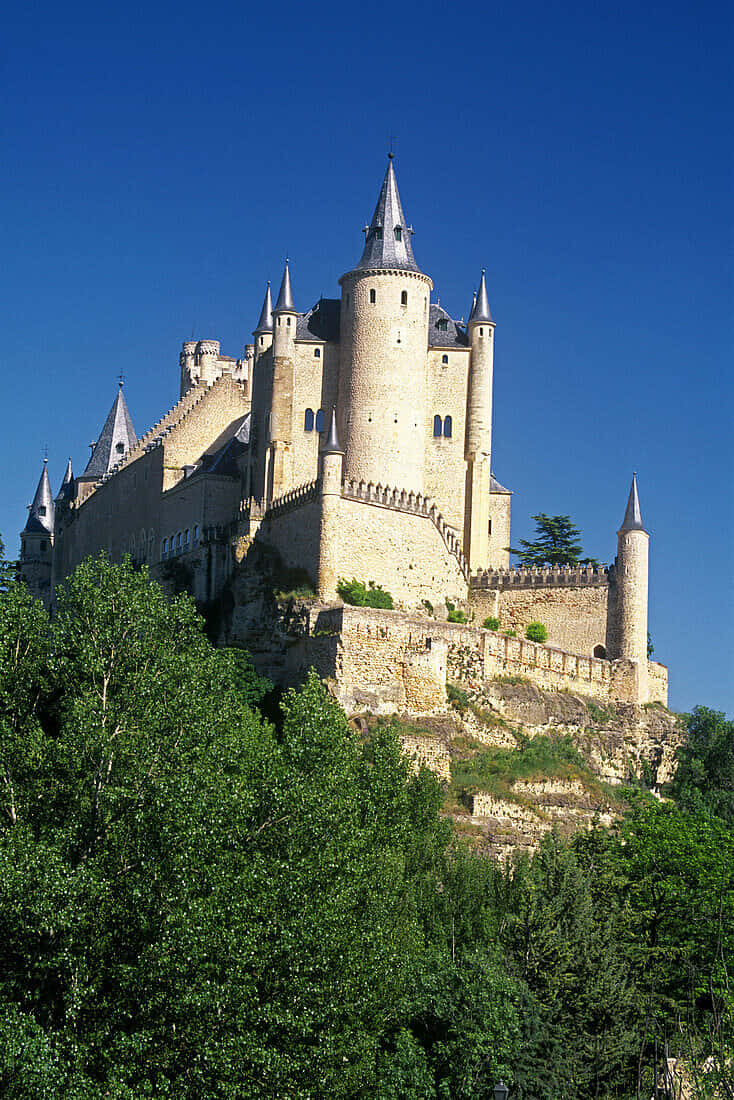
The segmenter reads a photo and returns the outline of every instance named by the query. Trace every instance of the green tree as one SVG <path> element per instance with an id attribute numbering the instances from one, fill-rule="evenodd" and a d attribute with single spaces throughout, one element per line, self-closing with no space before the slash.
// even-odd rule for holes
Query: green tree
<path id="1" fill-rule="evenodd" d="M 521 550 L 510 549 L 511 553 L 517 555 L 520 564 L 526 567 L 551 565 L 599 564 L 595 559 L 581 557 L 582 551 L 580 530 L 572 523 L 570 516 L 566 515 L 551 516 L 541 513 L 531 516 L 536 524 L 536 538 L 531 541 L 520 539 Z"/>
<path id="2" fill-rule="evenodd" d="M 707 810 L 720 816 L 730 827 L 734 827 L 734 722 L 727 720 L 723 713 L 698 705 L 687 718 L 687 736 L 685 744 L 678 750 L 678 765 L 673 783 L 672 793 L 682 807 L 691 811 Z"/>
<path id="3" fill-rule="evenodd" d="M 17 563 L 7 561 L 5 557 L 5 550 L 3 541 L 0 535 L 0 592 L 6 591 L 9 584 L 16 576 L 17 568 Z"/>

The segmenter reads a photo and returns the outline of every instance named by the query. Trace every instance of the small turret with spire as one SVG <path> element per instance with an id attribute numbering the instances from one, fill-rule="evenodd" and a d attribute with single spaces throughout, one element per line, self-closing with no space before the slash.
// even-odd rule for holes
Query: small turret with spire
<path id="1" fill-rule="evenodd" d="M 637 667 L 637 688 L 635 702 L 642 703 L 648 701 L 648 597 L 649 535 L 645 529 L 642 519 L 635 471 L 632 481 L 623 522 L 618 532 L 618 548 L 615 572 L 616 592 L 616 657 L 634 662 Z"/>
<path id="2" fill-rule="evenodd" d="M 52 551 L 53 547 L 55 510 L 47 468 L 47 459 L 44 458 L 42 471 L 34 497 L 28 509 L 28 518 L 21 534 L 21 553 L 19 561 L 19 569 L 20 577 L 34 596 L 42 600 L 47 609 L 50 605 L 51 591 Z"/>
<path id="3" fill-rule="evenodd" d="M 485 269 L 482 269 L 478 290 L 475 294 L 467 326 L 467 334 L 471 349 L 468 383 L 465 455 L 467 463 L 467 488 L 464 529 L 464 552 L 472 569 L 485 569 L 500 562 L 489 562 L 489 516 L 490 510 L 493 382 L 493 335 L 495 326 L 489 308 Z"/>

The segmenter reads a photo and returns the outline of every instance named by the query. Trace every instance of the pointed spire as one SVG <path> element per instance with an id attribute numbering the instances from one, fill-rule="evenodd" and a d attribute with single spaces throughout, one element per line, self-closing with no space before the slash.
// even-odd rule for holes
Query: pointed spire
<path id="1" fill-rule="evenodd" d="M 82 476 L 88 478 L 101 478 L 117 465 L 137 441 L 136 436 L 120 383 L 119 389 L 100 435 L 93 448 L 91 456 Z"/>
<path id="2" fill-rule="evenodd" d="M 637 487 L 636 472 L 634 472 L 629 496 L 623 523 L 620 529 L 620 533 L 634 530 L 645 531 L 642 520 Z"/>
<path id="3" fill-rule="evenodd" d="M 469 319 L 469 323 L 480 322 L 487 323 L 491 323 L 492 319 L 488 299 L 485 275 L 485 270 L 483 267 L 479 286 Z"/>
<path id="4" fill-rule="evenodd" d="M 327 439 L 323 449 L 322 453 L 343 453 L 338 439 L 336 417 L 336 407 L 332 406 L 330 425 Z"/>
<path id="5" fill-rule="evenodd" d="M 29 509 L 28 519 L 22 534 L 30 534 L 35 533 L 48 535 L 53 532 L 54 524 L 54 508 L 47 468 L 47 459 L 44 459 L 44 465 L 34 497 Z"/>
<path id="6" fill-rule="evenodd" d="M 266 292 L 258 324 L 253 333 L 257 334 L 273 331 L 273 321 L 272 316 L 273 310 L 271 294 L 271 284 L 268 279 Z"/>
<path id="7" fill-rule="evenodd" d="M 276 304 L 272 312 L 296 312 L 294 303 L 289 270 L 289 261 L 286 257 L 284 272 L 279 294 Z"/>
<path id="8" fill-rule="evenodd" d="M 69 499 L 73 496 L 74 488 L 74 482 L 71 458 L 69 457 L 66 470 L 58 493 L 56 499 L 58 503 Z"/>
<path id="9" fill-rule="evenodd" d="M 399 195 L 393 163 L 392 155 L 389 155 L 388 165 L 370 226 L 366 230 L 366 240 L 364 250 L 357 269 L 381 268 L 420 271 L 413 256 L 412 245 L 412 227 L 407 226 Z"/>

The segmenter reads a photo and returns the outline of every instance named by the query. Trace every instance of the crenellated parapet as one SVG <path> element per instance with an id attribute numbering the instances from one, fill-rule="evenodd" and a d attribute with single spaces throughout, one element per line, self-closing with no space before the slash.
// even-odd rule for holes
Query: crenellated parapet
<path id="1" fill-rule="evenodd" d="M 426 516 L 434 524 L 446 547 L 456 560 L 467 582 L 470 578 L 469 566 L 464 557 L 460 541 L 453 527 L 447 524 L 443 516 L 431 499 L 423 494 L 377 483 L 344 479 L 342 483 L 342 496 L 349 499 L 362 501 L 366 503 L 393 510 Z"/>
<path id="2" fill-rule="evenodd" d="M 471 576 L 472 589 L 543 588 L 590 586 L 608 586 L 613 575 L 613 566 L 597 565 L 588 565 L 539 567 L 481 570 Z"/>

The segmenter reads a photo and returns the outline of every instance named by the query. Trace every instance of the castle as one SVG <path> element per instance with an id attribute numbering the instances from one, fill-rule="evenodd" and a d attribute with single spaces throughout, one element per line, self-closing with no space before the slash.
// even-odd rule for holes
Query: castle
<path id="1" fill-rule="evenodd" d="M 359 262 L 339 280 L 341 297 L 320 300 L 304 313 L 296 308 L 288 259 L 274 306 L 269 283 L 253 337 L 239 358 L 226 357 L 215 339 L 185 341 L 180 357 L 180 399 L 151 429 L 137 438 L 121 386 L 82 475 L 74 477 L 70 461 L 54 502 L 45 465 L 21 538 L 20 572 L 31 590 L 52 607 L 55 587 L 84 558 L 105 549 L 113 561 L 128 553 L 165 585 L 182 576 L 200 606 L 227 601 L 220 639 L 246 642 L 260 605 L 248 608 L 247 577 L 267 562 L 308 578 L 342 648 L 330 674 L 344 682 L 349 632 L 372 634 L 374 616 L 386 616 L 384 627 L 374 626 L 376 640 L 406 635 L 393 657 L 404 669 L 431 666 L 434 681 L 462 648 L 481 646 L 480 674 L 518 669 L 540 682 L 598 690 L 634 702 L 667 701 L 667 670 L 647 657 L 648 534 L 644 529 L 634 477 L 612 568 L 509 569 L 511 494 L 492 473 L 492 399 L 495 328 L 483 271 L 465 324 L 431 301 L 432 281 L 414 260 L 411 226 L 405 220 L 391 155 Z M 359 626 L 358 610 L 339 609 L 338 582 L 355 577 L 389 589 L 399 611 L 370 613 Z M 501 632 L 443 622 L 447 600 L 464 609 L 476 625 L 491 616 L 500 620 Z M 297 660 L 324 664 L 312 606 L 304 618 L 312 638 Z M 517 637 L 533 619 L 548 626 L 547 647 Z M 353 668 L 355 682 L 382 673 Z"/>

